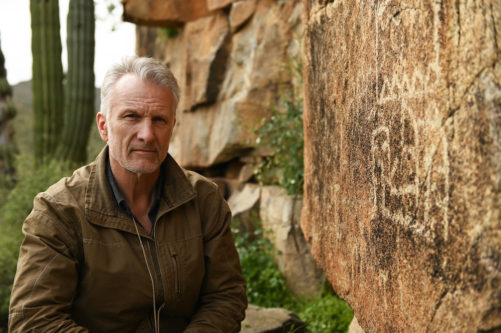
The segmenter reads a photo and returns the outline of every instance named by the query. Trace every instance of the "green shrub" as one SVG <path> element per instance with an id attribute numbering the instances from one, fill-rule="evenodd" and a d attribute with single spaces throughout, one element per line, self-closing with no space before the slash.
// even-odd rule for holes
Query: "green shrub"
<path id="1" fill-rule="evenodd" d="M 17 161 L 17 184 L 9 193 L 6 201 L 2 206 L 0 210 L 0 327 L 5 326 L 8 315 L 8 307 L 11 289 L 16 267 L 19 250 L 23 237 L 21 230 L 23 221 L 32 209 L 33 199 L 37 193 L 43 191 L 62 177 L 69 174 L 69 170 L 66 170 L 61 164 L 54 161 L 33 169 L 34 159 L 28 156 L 18 156 Z"/>
<path id="2" fill-rule="evenodd" d="M 12 95 L 12 88 L 9 84 L 6 78 L 0 78 L 0 96 Z"/>
<path id="3" fill-rule="evenodd" d="M 235 241 L 238 251 L 243 274 L 247 282 L 247 296 L 250 303 L 264 307 L 282 307 L 286 304 L 290 304 L 293 298 L 277 265 L 274 260 L 272 243 L 262 235 L 262 229 L 257 229 L 253 234 L 245 233 L 242 235 L 235 233 Z"/>
<path id="4" fill-rule="evenodd" d="M 256 171 L 256 177 L 261 184 L 272 185 L 278 185 L 285 188 L 290 195 L 302 195 L 304 179 L 303 152 L 304 143 L 303 122 L 302 72 L 302 65 L 300 61 L 290 61 L 285 68 L 292 80 L 283 85 L 278 97 L 278 102 L 270 107 L 271 115 L 270 119 L 264 119 L 260 127 L 254 130 L 257 137 L 256 144 L 269 148 L 274 152 L 271 156 L 265 156 Z"/>
<path id="5" fill-rule="evenodd" d="M 233 230 L 242 268 L 242 272 L 247 282 L 247 295 L 249 303 L 264 307 L 280 307 L 288 309 L 297 314 L 307 325 L 307 331 L 313 333 L 334 332 L 332 333 L 346 332 L 353 316 L 352 312 L 348 304 L 335 295 L 328 283 L 328 290 L 323 292 L 322 296 L 307 299 L 294 296 L 287 286 L 273 256 L 273 245 L 263 234 L 262 229 L 258 229 L 252 234 L 247 232 L 242 235 L 235 229 Z"/>
<path id="6" fill-rule="evenodd" d="M 301 306 L 297 309 L 297 313 L 302 320 L 306 322 L 308 331 L 312 333 L 321 333 L 325 332 L 340 333 L 348 332 L 347 331 L 353 317 L 353 313 L 349 305 L 334 294 L 326 295 L 308 300 Z"/>
<path id="7" fill-rule="evenodd" d="M 179 29 L 175 27 L 162 27 L 157 30 L 157 34 L 163 38 L 172 38 L 177 37 L 179 33 Z"/>

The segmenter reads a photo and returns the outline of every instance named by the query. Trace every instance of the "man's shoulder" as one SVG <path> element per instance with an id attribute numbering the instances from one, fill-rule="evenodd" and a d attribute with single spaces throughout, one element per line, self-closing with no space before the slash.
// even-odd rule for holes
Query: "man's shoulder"
<path id="1" fill-rule="evenodd" d="M 166 168 L 167 176 L 166 185 L 169 186 L 169 182 L 175 185 L 177 193 L 182 192 L 190 192 L 194 191 L 196 195 L 200 195 L 204 193 L 209 192 L 216 191 L 218 188 L 217 184 L 211 180 L 196 172 L 185 168 L 179 165 L 172 156 L 169 155 L 165 164 Z"/>
<path id="2" fill-rule="evenodd" d="M 33 209 L 25 221 L 25 226 L 27 225 L 39 231 L 49 224 L 57 226 L 65 230 L 77 230 L 78 221 L 84 220 L 86 190 L 89 178 L 92 173 L 92 164 L 76 169 L 71 176 L 61 178 L 58 182 L 50 186 L 47 190 L 36 195 L 33 204 Z"/>
<path id="3" fill-rule="evenodd" d="M 218 191 L 218 185 L 212 180 L 194 171 L 183 169 L 183 171 L 188 181 L 194 189 L 198 194 L 209 192 Z"/>
<path id="4" fill-rule="evenodd" d="M 64 203 L 68 204 L 71 202 L 81 201 L 85 196 L 87 185 L 94 168 L 94 162 L 76 169 L 70 176 L 61 178 L 60 180 L 52 185 L 45 191 L 37 195 L 37 197 L 43 197 L 48 200 L 58 203 Z"/>

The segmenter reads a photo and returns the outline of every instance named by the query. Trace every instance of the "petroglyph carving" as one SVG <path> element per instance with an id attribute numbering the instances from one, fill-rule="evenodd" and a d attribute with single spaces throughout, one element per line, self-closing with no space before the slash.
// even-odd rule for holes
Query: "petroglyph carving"
<path id="1" fill-rule="evenodd" d="M 392 117 L 391 123 L 382 125 L 375 129 L 372 134 L 371 148 L 371 168 L 373 173 L 372 212 L 372 218 L 382 217 L 398 223 L 431 241 L 436 237 L 435 232 L 440 231 L 444 240 L 448 239 L 449 168 L 448 153 L 448 144 L 442 122 L 438 115 L 438 109 L 433 100 L 429 102 L 423 117 L 417 118 L 412 110 L 413 98 L 403 98 L 399 104 L 395 101 L 388 102 L 385 108 L 399 113 L 399 117 Z"/>
<path id="2" fill-rule="evenodd" d="M 501 103 L 495 92 L 501 88 L 499 22 L 501 10 L 497 0 L 421 1 L 396 0 L 361 1 L 341 0 L 321 6 L 317 0 L 306 0 L 305 49 L 305 193 L 302 223 L 305 234 L 311 241 L 313 252 L 336 291 L 350 303 L 362 327 L 367 331 L 395 332 L 426 331 L 489 331 L 501 327 L 499 298 L 500 286 L 500 165 L 499 112 Z M 326 191 L 334 184 L 341 186 L 338 192 Z"/>
<path id="3" fill-rule="evenodd" d="M 436 93 L 440 84 L 441 72 L 439 62 L 440 50 L 439 39 L 439 6 L 433 5 L 427 10 L 412 10 L 406 15 L 399 9 L 385 1 L 377 8 L 376 23 L 385 16 L 398 19 L 395 25 L 432 27 L 423 31 L 412 29 L 402 30 L 410 36 L 405 35 L 400 28 L 390 32 L 394 24 L 383 25 L 376 30 L 377 55 L 375 61 L 376 70 L 385 62 L 392 61 L 398 64 L 400 59 L 387 59 L 388 51 L 401 48 L 406 38 L 413 38 L 413 34 L 421 34 L 433 40 L 434 47 L 429 61 L 423 68 L 423 63 L 406 63 L 406 70 L 392 73 L 378 73 L 382 85 L 369 116 L 380 124 L 372 133 L 371 150 L 371 158 L 373 178 L 372 205 L 372 218 L 382 218 L 396 222 L 431 241 L 437 237 L 447 240 L 449 231 L 448 205 L 449 201 L 449 174 L 448 145 L 439 105 L 436 104 Z M 389 34 L 393 37 L 380 41 L 380 33 Z M 385 117 L 378 117 L 377 112 L 386 112 Z M 429 20 L 431 24 L 424 24 L 423 20 Z M 399 57 L 406 57 L 405 53 L 400 53 Z"/>

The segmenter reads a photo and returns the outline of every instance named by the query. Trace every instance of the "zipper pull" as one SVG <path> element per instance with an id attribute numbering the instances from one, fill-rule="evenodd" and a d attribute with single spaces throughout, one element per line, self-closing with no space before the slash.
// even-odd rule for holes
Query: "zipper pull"
<path id="1" fill-rule="evenodd" d="M 177 253 L 172 250 L 171 251 L 171 255 L 174 261 L 174 266 L 176 271 L 175 274 L 176 279 L 175 280 L 176 290 L 176 294 L 179 298 L 181 295 L 180 283 L 179 278 L 179 268 L 178 257 Z"/>

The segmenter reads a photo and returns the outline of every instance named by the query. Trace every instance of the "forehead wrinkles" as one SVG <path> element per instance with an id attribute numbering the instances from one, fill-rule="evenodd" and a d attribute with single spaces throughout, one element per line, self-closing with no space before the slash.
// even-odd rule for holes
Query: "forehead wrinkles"
<path id="1" fill-rule="evenodd" d="M 112 99 L 110 107 L 110 111 L 115 109 L 115 113 L 120 113 L 126 111 L 132 111 L 144 114 L 154 113 L 156 115 L 160 114 L 164 115 L 169 118 L 175 118 L 173 103 L 168 100 L 161 98 L 153 96 L 116 96 L 116 98 Z"/>
<path id="2" fill-rule="evenodd" d="M 128 107 L 134 107 L 135 110 L 140 111 L 145 110 L 143 111 L 154 110 L 163 110 L 168 111 L 173 108 L 171 104 L 162 99 L 154 97 L 131 97 L 125 100 L 117 101 L 117 105 L 123 104 L 123 106 Z"/>
<path id="3" fill-rule="evenodd" d="M 114 108 L 121 110 L 125 108 L 134 109 L 138 111 L 154 110 L 165 110 L 167 117 L 175 117 L 175 101 L 174 96 L 168 87 L 158 86 L 152 83 L 146 82 L 134 75 L 130 74 L 126 74 L 115 83 L 110 93 L 110 110 Z"/>

